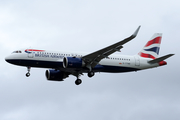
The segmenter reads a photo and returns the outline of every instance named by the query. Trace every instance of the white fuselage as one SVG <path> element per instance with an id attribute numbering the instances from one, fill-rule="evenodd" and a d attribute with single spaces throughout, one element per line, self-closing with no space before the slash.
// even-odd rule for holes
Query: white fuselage
<path id="1" fill-rule="evenodd" d="M 66 52 L 50 51 L 40 50 L 36 50 L 28 52 L 24 49 L 25 50 L 21 50 L 13 52 L 11 55 L 5 58 L 7 62 L 17 65 L 24 66 L 36 67 L 45 68 L 60 69 L 64 69 L 62 64 L 63 62 L 63 58 L 66 57 L 76 57 L 80 58 L 85 55 L 86 55 L 86 53 L 82 53 Z M 98 72 L 124 72 L 135 71 L 150 68 L 154 67 L 158 67 L 160 65 L 157 63 L 153 64 L 149 64 L 148 61 L 153 59 L 147 58 L 143 58 L 137 55 L 132 56 L 122 55 L 118 55 L 114 54 L 101 60 L 98 65 L 96 65 L 93 69 L 93 71 Z M 82 72 L 86 72 L 87 70 L 83 68 L 81 70 Z"/>

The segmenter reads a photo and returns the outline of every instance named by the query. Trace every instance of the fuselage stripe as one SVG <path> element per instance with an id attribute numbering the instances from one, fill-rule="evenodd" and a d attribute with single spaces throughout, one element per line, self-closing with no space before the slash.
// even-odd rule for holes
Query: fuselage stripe
<path id="1" fill-rule="evenodd" d="M 42 50 L 32 49 L 27 49 L 24 51 L 33 51 L 40 52 L 44 52 L 46 50 Z"/>

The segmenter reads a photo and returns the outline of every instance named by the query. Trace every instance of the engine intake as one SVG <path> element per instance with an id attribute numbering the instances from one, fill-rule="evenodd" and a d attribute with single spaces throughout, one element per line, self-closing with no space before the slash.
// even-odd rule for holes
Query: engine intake
<path id="1" fill-rule="evenodd" d="M 80 58 L 70 57 L 64 57 L 63 62 L 63 67 L 66 68 L 81 68 L 85 66 L 85 62 Z"/>
<path id="2" fill-rule="evenodd" d="M 56 81 L 63 81 L 63 78 L 65 78 L 65 73 L 59 70 L 46 70 L 45 74 L 47 79 L 47 80 Z"/>

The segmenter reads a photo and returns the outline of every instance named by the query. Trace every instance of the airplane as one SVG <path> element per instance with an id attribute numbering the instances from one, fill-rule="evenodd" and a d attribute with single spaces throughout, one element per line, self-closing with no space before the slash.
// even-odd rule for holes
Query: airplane
<path id="1" fill-rule="evenodd" d="M 141 26 L 139 26 L 136 30 L 131 36 L 126 38 L 123 40 L 104 48 L 88 54 L 86 53 L 67 52 L 57 51 L 53 51 L 34 49 L 23 49 L 12 52 L 13 53 L 4 59 L 9 63 L 16 65 L 23 66 L 27 67 L 27 71 L 26 76 L 29 77 L 30 75 L 30 67 L 45 68 L 49 69 L 45 71 L 45 75 L 47 80 L 54 81 L 62 81 L 70 75 L 76 76 L 75 84 L 79 86 L 82 82 L 82 80 L 78 78 L 85 73 L 87 73 L 88 77 L 92 77 L 98 72 L 120 73 L 125 72 L 137 71 L 157 67 L 162 66 L 168 64 L 164 60 L 174 55 L 175 54 L 169 54 L 158 58 L 162 35 L 161 33 L 155 33 L 152 37 L 138 54 L 132 56 L 112 54 L 121 50 L 124 44 L 130 41 L 136 37 L 139 30 Z"/>

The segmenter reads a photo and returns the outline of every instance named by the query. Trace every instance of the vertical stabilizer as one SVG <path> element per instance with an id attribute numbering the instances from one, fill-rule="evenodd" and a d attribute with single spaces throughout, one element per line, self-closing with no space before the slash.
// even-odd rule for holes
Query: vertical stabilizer
<path id="1" fill-rule="evenodd" d="M 138 54 L 140 57 L 149 58 L 154 59 L 158 57 L 160 48 L 161 41 L 162 35 L 162 33 L 155 33 L 152 37 L 147 43 L 144 47 Z"/>

